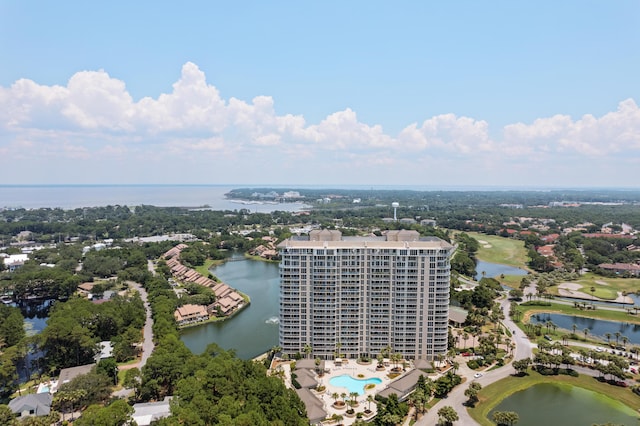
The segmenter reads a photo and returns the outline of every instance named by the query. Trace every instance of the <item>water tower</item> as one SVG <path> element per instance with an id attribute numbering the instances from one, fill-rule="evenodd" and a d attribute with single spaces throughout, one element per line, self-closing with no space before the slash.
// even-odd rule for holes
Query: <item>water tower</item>
<path id="1" fill-rule="evenodd" d="M 399 203 L 398 202 L 394 202 L 393 201 L 392 206 L 394 210 L 394 221 L 397 221 L 397 208 L 399 207 Z"/>

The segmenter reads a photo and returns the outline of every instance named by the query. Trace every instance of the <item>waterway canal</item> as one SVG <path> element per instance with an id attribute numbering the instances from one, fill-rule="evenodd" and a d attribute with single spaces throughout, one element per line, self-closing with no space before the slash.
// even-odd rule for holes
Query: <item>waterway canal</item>
<path id="1" fill-rule="evenodd" d="M 234 254 L 231 260 L 211 270 L 220 280 L 246 294 L 251 298 L 251 304 L 229 320 L 221 322 L 211 323 L 185 329 L 181 333 L 181 339 L 193 353 L 202 353 L 209 343 L 215 343 L 225 349 L 234 349 L 238 358 L 249 359 L 267 351 L 278 344 L 278 313 L 279 273 L 277 264 L 258 261 L 245 260 L 241 254 Z"/>

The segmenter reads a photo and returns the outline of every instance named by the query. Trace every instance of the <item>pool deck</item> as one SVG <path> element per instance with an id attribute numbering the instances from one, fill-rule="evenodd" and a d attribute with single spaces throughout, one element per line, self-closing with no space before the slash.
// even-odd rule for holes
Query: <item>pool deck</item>
<path id="1" fill-rule="evenodd" d="M 319 393 L 314 390 L 312 392 L 322 403 L 328 418 L 335 414 L 341 415 L 344 418 L 339 422 L 326 421 L 321 424 L 326 425 L 334 425 L 340 423 L 346 426 L 350 425 L 356 421 L 357 416 L 350 417 L 346 415 L 347 407 L 335 408 L 334 405 L 335 400 L 332 396 L 334 393 L 339 395 L 346 394 L 345 399 L 350 400 L 348 388 L 334 386 L 330 384 L 330 380 L 335 377 L 347 374 L 356 379 L 380 378 L 381 383 L 377 384 L 371 389 L 365 389 L 364 394 L 359 395 L 357 398 L 358 405 L 354 407 L 355 413 L 362 412 L 370 406 L 372 413 L 368 416 L 363 417 L 364 420 L 370 420 L 377 412 L 377 405 L 374 400 L 370 403 L 366 400 L 369 395 L 374 396 L 386 388 L 394 381 L 399 379 L 411 371 L 413 367 L 409 367 L 400 375 L 392 378 L 389 378 L 393 365 L 386 366 L 384 370 L 376 370 L 377 361 L 373 360 L 368 364 L 360 364 L 354 360 L 349 360 L 345 363 L 344 359 L 341 365 L 337 365 L 332 361 L 325 361 L 325 374 L 322 376 L 316 376 L 319 386 L 325 386 L 325 390 Z M 292 388 L 291 381 L 290 363 L 282 363 L 281 365 L 285 372 L 285 383 Z M 337 399 L 342 401 L 342 396 Z M 361 375 L 364 377 L 357 377 Z"/>
<path id="2" fill-rule="evenodd" d="M 58 383 L 56 380 L 52 380 L 39 384 L 36 393 L 54 393 L 57 387 Z"/>

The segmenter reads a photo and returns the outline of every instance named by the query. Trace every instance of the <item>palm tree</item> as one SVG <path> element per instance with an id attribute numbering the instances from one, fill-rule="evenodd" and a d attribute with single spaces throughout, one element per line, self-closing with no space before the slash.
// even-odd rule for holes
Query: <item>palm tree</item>
<path id="1" fill-rule="evenodd" d="M 574 323 L 572 326 L 573 333 L 575 336 L 577 328 L 577 324 Z"/>
<path id="2" fill-rule="evenodd" d="M 394 365 L 394 370 L 399 370 L 398 365 L 398 364 L 402 359 L 402 355 L 399 353 L 394 353 L 392 354 L 391 354 L 390 358 Z"/>
<path id="3" fill-rule="evenodd" d="M 303 351 L 308 359 L 312 351 L 312 349 L 311 345 L 305 343 Z"/>
<path id="4" fill-rule="evenodd" d="M 621 339 L 625 349 L 626 351 L 626 346 L 629 341 L 629 338 L 625 336 L 622 336 Z"/>
<path id="5" fill-rule="evenodd" d="M 351 402 L 351 407 L 357 406 L 357 398 L 359 395 L 359 393 L 357 392 L 350 392 L 349 395 Z"/>
<path id="6" fill-rule="evenodd" d="M 334 393 L 331 394 L 331 398 L 334 399 L 334 403 L 337 404 L 338 400 L 338 399 L 340 396 L 339 394 L 334 392 Z"/>
<path id="7" fill-rule="evenodd" d="M 410 402 L 415 409 L 415 420 L 419 419 L 418 418 L 419 414 L 423 413 L 426 401 L 426 397 L 422 389 L 417 389 L 410 394 Z"/>
<path id="8" fill-rule="evenodd" d="M 495 411 L 493 414 L 493 419 L 497 425 L 503 425 L 512 426 L 519 421 L 519 416 L 516 412 L 508 411 Z"/>
<path id="9" fill-rule="evenodd" d="M 587 339 L 587 335 L 588 335 L 590 330 L 587 328 L 586 327 L 583 331 L 585 337 L 585 341 Z"/>
<path id="10" fill-rule="evenodd" d="M 459 420 L 459 416 L 453 407 L 449 406 L 445 406 L 439 409 L 437 413 L 439 417 L 439 424 L 450 426 L 454 422 Z"/>
<path id="11" fill-rule="evenodd" d="M 373 402 L 374 398 L 371 394 L 367 396 L 367 400 L 366 398 L 368 404 L 367 411 L 371 412 L 370 405 L 371 407 L 371 402 Z"/>
<path id="12" fill-rule="evenodd" d="M 381 353 L 380 352 L 377 356 L 377 367 L 383 367 L 384 365 L 384 355 Z"/>
<path id="13" fill-rule="evenodd" d="M 547 320 L 545 323 L 545 325 L 547 329 L 547 333 L 549 333 L 550 329 L 552 326 L 553 322 L 551 320 Z"/>
<path id="14" fill-rule="evenodd" d="M 436 357 L 438 364 L 439 368 L 440 367 L 440 363 L 441 364 L 444 357 L 444 355 L 440 353 L 438 353 L 437 355 L 436 353 Z"/>
<path id="15" fill-rule="evenodd" d="M 271 352 L 274 354 L 275 354 L 282 351 L 282 347 L 276 345 L 271 348 Z"/>
<path id="16" fill-rule="evenodd" d="M 474 406 L 475 404 L 478 400 L 478 392 L 481 390 L 482 386 L 477 382 L 473 381 L 468 388 L 464 391 L 464 395 L 468 397 L 468 401 L 467 402 L 470 406 Z"/>
<path id="17" fill-rule="evenodd" d="M 607 339 L 607 343 L 610 344 L 610 339 L 612 335 L 612 334 L 608 332 L 604 334 L 605 338 Z"/>
<path id="18" fill-rule="evenodd" d="M 383 356 L 386 358 L 390 355 L 392 350 L 391 345 L 388 344 L 382 351 Z"/>
<path id="19" fill-rule="evenodd" d="M 463 334 L 462 339 L 463 339 L 465 343 L 464 344 L 464 349 L 466 349 L 466 343 L 469 337 L 469 336 L 466 332 L 464 333 Z"/>
<path id="20" fill-rule="evenodd" d="M 614 333 L 614 334 L 616 338 L 616 347 L 618 346 L 619 340 L 622 335 L 621 332 L 618 331 Z"/>

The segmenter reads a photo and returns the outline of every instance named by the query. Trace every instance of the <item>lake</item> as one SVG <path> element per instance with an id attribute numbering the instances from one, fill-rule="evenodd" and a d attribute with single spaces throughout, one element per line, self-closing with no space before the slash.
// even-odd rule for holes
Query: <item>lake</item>
<path id="1" fill-rule="evenodd" d="M 594 424 L 638 425 L 638 415 L 634 410 L 611 398 L 585 389 L 564 384 L 552 384 L 544 383 L 536 385 L 515 393 L 506 398 L 490 412 L 488 419 L 492 419 L 493 411 L 513 411 L 519 414 L 518 426 L 560 425 L 583 426 L 590 426 Z"/>
<path id="2" fill-rule="evenodd" d="M 478 259 L 476 267 L 476 274 L 475 279 L 479 280 L 483 277 L 482 272 L 485 272 L 487 278 L 492 278 L 502 275 L 500 274 L 509 275 L 521 275 L 523 276 L 528 274 L 527 270 L 506 265 L 487 262 Z"/>
<path id="3" fill-rule="evenodd" d="M 576 333 L 581 334 L 584 329 L 588 329 L 591 336 L 597 336 L 606 340 L 604 336 L 606 333 L 610 333 L 612 337 L 611 341 L 615 341 L 615 333 L 618 332 L 627 337 L 630 343 L 636 344 L 640 344 L 640 324 L 636 324 L 624 322 L 611 321 L 554 313 L 539 313 L 541 314 L 532 315 L 530 319 L 531 323 L 540 323 L 544 325 L 547 321 L 551 321 L 561 328 L 571 331 L 573 331 L 573 324 L 576 324 Z"/>
<path id="4" fill-rule="evenodd" d="M 208 343 L 215 343 L 225 349 L 235 349 L 237 356 L 243 359 L 250 359 L 267 351 L 278 344 L 279 278 L 279 271 L 278 264 L 259 261 L 245 260 L 242 254 L 234 254 L 232 260 L 210 270 L 213 274 L 226 284 L 248 295 L 252 303 L 236 315 L 225 321 L 205 324 L 181 330 L 181 339 L 193 353 L 203 353 Z"/>

